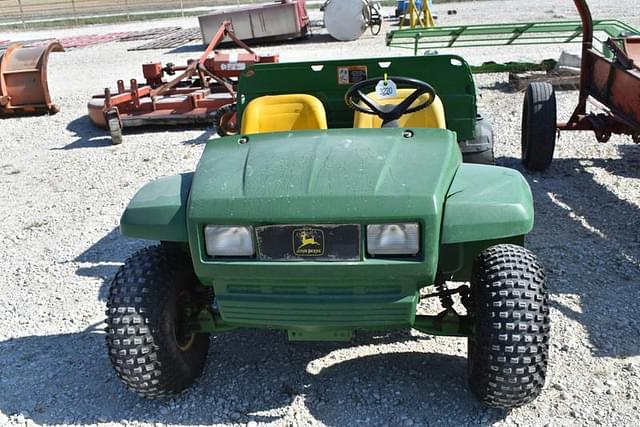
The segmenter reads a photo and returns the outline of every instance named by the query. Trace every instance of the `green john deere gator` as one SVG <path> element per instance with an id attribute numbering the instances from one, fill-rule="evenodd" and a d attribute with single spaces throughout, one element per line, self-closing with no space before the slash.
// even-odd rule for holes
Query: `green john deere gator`
<path id="1" fill-rule="evenodd" d="M 109 355 L 119 378 L 132 390 L 149 398 L 175 393 L 191 385 L 202 371 L 209 346 L 209 334 L 241 328 L 286 330 L 289 340 L 349 340 L 357 330 L 415 329 L 428 334 L 468 337 L 469 382 L 473 392 L 488 405 L 509 409 L 529 402 L 539 394 L 545 382 L 549 337 L 549 311 L 544 269 L 534 255 L 523 247 L 525 235 L 531 231 L 534 218 L 531 190 L 520 172 L 493 165 L 492 129 L 477 112 L 474 82 L 468 64 L 456 55 L 255 65 L 247 68 L 240 77 L 237 110 L 239 134 L 208 141 L 196 171 L 155 180 L 139 190 L 120 219 L 123 235 L 161 242 L 131 256 L 113 278 L 108 301 L 107 340 Z M 438 298 L 442 309 L 434 313 L 417 313 L 418 302 L 425 298 Z"/>

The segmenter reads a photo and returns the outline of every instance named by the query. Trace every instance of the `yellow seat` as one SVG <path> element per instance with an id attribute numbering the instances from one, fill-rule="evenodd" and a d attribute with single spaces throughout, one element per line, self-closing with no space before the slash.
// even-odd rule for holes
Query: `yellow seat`
<path id="1" fill-rule="evenodd" d="M 435 128 L 446 129 L 446 125 L 444 109 L 442 102 L 436 95 L 434 102 L 429 106 L 422 110 L 410 114 L 406 114 L 398 119 L 400 127 L 429 128 Z M 382 125 L 382 120 L 377 116 L 365 113 L 355 112 L 354 117 L 354 128 L 380 128 Z M 389 98 L 379 98 L 375 92 L 367 94 L 370 98 L 382 105 L 393 104 L 399 104 L 408 96 L 414 92 L 414 89 L 397 89 L 397 96 Z M 429 94 L 423 94 L 411 105 L 414 106 L 419 104 L 428 100 L 430 96 Z M 367 107 L 361 101 L 360 105 Z"/>
<path id="2" fill-rule="evenodd" d="M 251 101 L 244 110 L 241 127 L 241 134 L 250 134 L 298 130 L 327 129 L 327 122 L 325 110 L 321 101 L 314 96 L 303 94 L 291 94 L 287 95 L 263 96 Z"/>

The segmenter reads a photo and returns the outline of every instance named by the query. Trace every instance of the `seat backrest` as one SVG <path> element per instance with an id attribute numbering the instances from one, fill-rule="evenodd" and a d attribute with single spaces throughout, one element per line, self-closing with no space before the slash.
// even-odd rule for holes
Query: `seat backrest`
<path id="1" fill-rule="evenodd" d="M 410 114 L 405 114 L 398 120 L 400 127 L 429 128 L 435 128 L 446 129 L 446 125 L 444 108 L 441 99 L 437 96 L 432 104 L 424 109 Z M 374 115 L 357 112 L 354 113 L 354 128 L 380 128 L 382 125 L 382 120 L 378 117 Z M 414 92 L 414 89 L 398 89 L 396 97 L 384 98 L 379 98 L 375 92 L 367 94 L 370 98 L 382 105 L 393 104 L 399 104 L 408 96 Z M 423 94 L 411 105 L 414 106 L 429 100 L 429 94 Z"/>
<path id="2" fill-rule="evenodd" d="M 252 100 L 247 106 L 244 111 L 241 123 L 241 134 L 249 134 L 298 130 L 327 129 L 327 122 L 325 109 L 321 101 L 313 96 L 305 94 L 289 94 L 283 95 L 263 96 Z"/>

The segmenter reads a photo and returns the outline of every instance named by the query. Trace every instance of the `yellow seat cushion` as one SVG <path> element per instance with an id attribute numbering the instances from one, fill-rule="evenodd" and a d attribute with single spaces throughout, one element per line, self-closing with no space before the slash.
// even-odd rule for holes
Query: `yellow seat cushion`
<path id="1" fill-rule="evenodd" d="M 242 117 L 241 134 L 250 134 L 299 130 L 327 129 L 326 113 L 322 102 L 316 97 L 305 94 L 290 94 L 286 95 L 265 96 L 254 99 L 247 105 Z"/>
<path id="2" fill-rule="evenodd" d="M 444 108 L 440 98 L 436 96 L 435 100 L 431 105 L 424 109 L 410 114 L 406 114 L 398 119 L 400 127 L 429 128 L 437 128 L 446 129 L 446 125 Z M 354 117 L 354 128 L 380 128 L 382 125 L 382 120 L 377 116 L 365 113 L 355 112 Z M 397 96 L 388 98 L 379 98 L 375 92 L 367 94 L 370 98 L 382 105 L 393 104 L 399 104 L 408 96 L 414 92 L 414 89 L 397 89 Z M 411 106 L 415 106 L 428 100 L 430 96 L 429 94 L 422 94 Z M 360 105 L 367 107 L 361 101 Z"/>

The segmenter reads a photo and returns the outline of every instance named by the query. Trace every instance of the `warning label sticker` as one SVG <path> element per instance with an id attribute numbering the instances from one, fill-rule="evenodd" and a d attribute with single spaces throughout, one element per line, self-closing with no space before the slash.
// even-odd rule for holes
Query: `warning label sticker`
<path id="1" fill-rule="evenodd" d="M 338 67 L 337 70 L 338 85 L 347 85 L 354 84 L 367 79 L 368 72 L 367 71 L 367 66 L 347 66 L 343 67 Z"/>
<path id="2" fill-rule="evenodd" d="M 229 64 L 222 63 L 220 66 L 221 70 L 226 71 L 241 71 L 246 69 L 246 64 L 244 63 L 227 63 Z"/>

